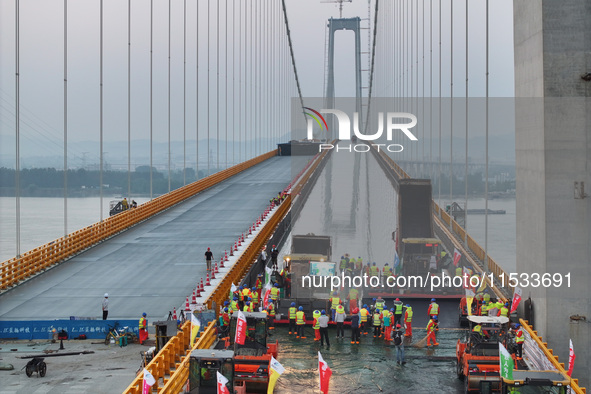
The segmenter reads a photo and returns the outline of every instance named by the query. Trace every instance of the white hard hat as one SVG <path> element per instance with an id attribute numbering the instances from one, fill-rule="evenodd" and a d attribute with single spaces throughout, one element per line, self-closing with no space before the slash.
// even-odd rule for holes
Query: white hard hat
<path id="1" fill-rule="evenodd" d="M 106 294 L 105 292 L 104 297 L 108 297 L 109 296 L 107 292 Z"/>

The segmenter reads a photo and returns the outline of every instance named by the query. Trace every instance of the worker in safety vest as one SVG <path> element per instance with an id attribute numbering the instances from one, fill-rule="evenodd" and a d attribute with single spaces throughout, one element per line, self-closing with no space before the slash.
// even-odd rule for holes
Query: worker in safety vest
<path id="1" fill-rule="evenodd" d="M 289 309 L 288 308 L 289 320 L 289 334 L 296 334 L 296 314 L 297 310 L 295 302 L 292 302 Z"/>
<path id="2" fill-rule="evenodd" d="M 257 277 L 257 279 L 255 283 L 256 290 L 258 294 L 258 298 L 261 299 L 261 295 L 263 286 L 263 276 L 262 274 L 258 274 Z"/>
<path id="3" fill-rule="evenodd" d="M 368 334 L 368 319 L 370 315 L 369 309 L 367 305 L 368 304 L 364 304 L 362 309 L 360 311 L 360 332 L 363 332 L 364 336 Z"/>
<path id="4" fill-rule="evenodd" d="M 436 333 L 438 330 L 438 320 L 436 316 L 433 316 L 429 322 L 426 328 L 428 334 L 427 341 L 427 346 L 430 346 L 432 341 L 434 346 L 440 345 L 438 344 L 436 340 Z"/>
<path id="5" fill-rule="evenodd" d="M 303 307 L 301 305 L 296 313 L 296 317 L 297 333 L 296 338 L 301 338 L 305 339 L 304 332 L 305 319 L 305 315 L 303 311 Z"/>
<path id="6" fill-rule="evenodd" d="M 271 288 L 270 293 L 270 298 L 273 304 L 277 304 L 279 297 L 280 291 L 279 286 L 276 282 L 275 285 Z"/>
<path id="7" fill-rule="evenodd" d="M 479 324 L 478 324 L 473 327 L 472 332 L 478 339 L 482 339 L 484 336 L 484 334 L 482 330 L 482 326 Z"/>
<path id="8" fill-rule="evenodd" d="M 394 310 L 394 308 L 393 308 L 389 311 L 385 308 L 381 314 L 380 313 L 380 318 L 382 321 L 384 328 L 384 333 L 385 341 L 390 341 L 392 340 L 391 336 L 392 322 Z"/>
<path id="9" fill-rule="evenodd" d="M 338 305 L 336 309 L 335 320 L 337 328 L 337 338 L 344 338 L 344 323 L 346 316 L 344 307 L 342 305 Z"/>
<path id="10" fill-rule="evenodd" d="M 517 346 L 516 352 L 516 356 L 517 360 L 521 360 L 522 359 L 522 355 L 523 345 L 525 337 L 522 328 L 520 324 L 516 324 L 514 332 L 515 332 L 515 342 Z"/>
<path id="11" fill-rule="evenodd" d="M 243 308 L 243 312 L 251 312 L 250 307 L 250 302 L 248 301 L 246 301 L 244 306 Z"/>
<path id="12" fill-rule="evenodd" d="M 349 271 L 349 269 L 352 275 L 352 273 L 356 263 L 356 259 L 354 258 L 350 258 L 346 265 L 346 270 Z"/>
<path id="13" fill-rule="evenodd" d="M 460 277 L 461 277 L 463 273 L 463 269 L 462 266 L 457 266 L 455 272 L 455 276 Z"/>
<path id="14" fill-rule="evenodd" d="M 375 308 L 378 309 L 382 310 L 386 308 L 386 302 L 385 300 L 381 298 L 381 296 L 377 298 L 377 299 L 378 300 L 374 299 L 375 303 Z"/>
<path id="15" fill-rule="evenodd" d="M 269 330 L 274 330 L 275 310 L 273 303 L 270 303 L 267 309 L 268 322 Z"/>
<path id="16" fill-rule="evenodd" d="M 321 316 L 321 312 L 318 310 L 314 310 L 313 313 L 313 327 L 315 335 L 314 341 L 318 341 L 321 339 L 320 334 L 320 326 L 318 318 Z"/>
<path id="17" fill-rule="evenodd" d="M 413 312 L 412 307 L 408 304 L 407 303 L 406 308 L 404 320 L 404 324 L 406 329 L 405 334 L 406 337 L 412 337 L 412 322 Z"/>
<path id="18" fill-rule="evenodd" d="M 374 338 L 379 337 L 381 337 L 381 327 L 382 323 L 380 317 L 381 313 L 381 309 L 376 309 L 374 312 L 373 316 Z"/>
<path id="19" fill-rule="evenodd" d="M 487 307 L 487 315 L 490 316 L 498 316 L 499 310 L 497 307 L 496 303 L 494 303 L 491 301 L 489 301 L 489 303 Z"/>
<path id="20" fill-rule="evenodd" d="M 432 316 L 438 317 L 439 311 L 439 306 L 434 298 L 432 298 L 431 301 L 431 303 L 428 308 L 428 316 L 430 317 L 434 317 Z"/>
<path id="21" fill-rule="evenodd" d="M 374 277 L 378 277 L 379 275 L 379 269 L 374 261 L 370 268 L 370 276 Z"/>
<path id="22" fill-rule="evenodd" d="M 351 344 L 359 344 L 360 338 L 360 323 L 359 308 L 355 308 L 352 312 L 351 321 Z"/>
<path id="23" fill-rule="evenodd" d="M 399 298 L 396 298 L 394 302 L 394 325 L 399 324 L 401 324 L 403 311 L 403 304 L 400 300 Z"/>
<path id="24" fill-rule="evenodd" d="M 364 269 L 364 274 L 368 275 L 369 277 L 371 269 L 371 264 L 368 262 L 366 266 L 364 266 L 363 271 Z"/>
<path id="25" fill-rule="evenodd" d="M 389 263 L 386 262 L 383 268 L 383 276 L 387 278 L 393 276 L 393 272 L 392 267 L 389 266 Z"/>
<path id="26" fill-rule="evenodd" d="M 145 341 L 148 339 L 148 335 L 147 326 L 148 322 L 146 316 L 148 315 L 144 312 L 139 320 L 139 336 L 140 346 Z"/>
<path id="27" fill-rule="evenodd" d="M 488 306 L 484 300 L 481 302 L 480 311 L 480 315 L 483 316 L 488 316 Z"/>
<path id="28" fill-rule="evenodd" d="M 349 290 L 349 294 L 348 294 L 347 298 L 349 301 L 349 311 L 353 311 L 357 306 L 357 301 L 359 293 L 359 292 L 355 287 L 351 287 Z"/>
<path id="29" fill-rule="evenodd" d="M 331 320 L 334 321 L 335 319 L 335 315 L 337 306 L 340 305 L 340 297 L 338 297 L 338 293 L 335 291 L 334 290 L 333 295 L 329 300 L 329 301 L 331 305 Z"/>
<path id="30" fill-rule="evenodd" d="M 226 309 L 225 307 L 221 316 L 220 322 L 222 326 L 228 326 L 230 323 L 230 315 L 229 310 L 226 306 Z"/>
<path id="31" fill-rule="evenodd" d="M 238 298 L 236 297 L 234 297 L 232 302 L 230 303 L 230 307 L 232 312 L 236 312 L 239 311 Z"/>
<path id="32" fill-rule="evenodd" d="M 486 303 L 487 304 L 489 303 L 491 295 L 490 297 L 490 294 L 486 293 L 483 294 L 483 299 Z"/>
<path id="33" fill-rule="evenodd" d="M 248 287 L 244 287 L 243 289 L 242 287 L 241 293 L 242 301 L 245 302 L 247 301 L 248 297 L 252 296 L 251 295 L 250 290 Z"/>
<path id="34" fill-rule="evenodd" d="M 345 259 L 345 256 L 341 256 L 341 258 L 339 266 L 340 272 L 344 272 L 345 269 L 347 265 L 348 261 L 349 260 Z"/>
<path id="35" fill-rule="evenodd" d="M 509 316 L 509 303 L 507 302 L 500 308 L 498 316 L 510 317 Z"/>
<path id="36" fill-rule="evenodd" d="M 258 293 L 256 287 L 253 287 L 251 290 L 251 295 L 253 306 L 253 310 L 258 311 L 259 298 Z"/>

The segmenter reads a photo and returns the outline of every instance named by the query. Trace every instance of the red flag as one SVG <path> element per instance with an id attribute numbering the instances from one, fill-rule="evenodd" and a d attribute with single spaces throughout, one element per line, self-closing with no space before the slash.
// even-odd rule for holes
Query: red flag
<path id="1" fill-rule="evenodd" d="M 246 329 L 247 325 L 246 318 L 242 311 L 238 311 L 237 326 L 236 324 L 235 342 L 238 344 L 243 345 L 245 342 L 246 333 Z"/>
<path id="2" fill-rule="evenodd" d="M 461 253 L 455 248 L 454 248 L 453 265 L 457 267 L 459 263 L 461 257 Z"/>
<path id="3" fill-rule="evenodd" d="M 269 304 L 269 300 L 270 296 L 271 288 L 268 288 L 265 292 L 263 300 L 263 305 L 265 309 L 267 308 Z"/>
<path id="4" fill-rule="evenodd" d="M 572 341 L 572 338 L 570 341 L 569 352 L 568 371 L 568 373 L 567 371 L 569 377 L 573 375 L 572 374 L 574 366 L 574 362 L 576 358 Z"/>
<path id="5" fill-rule="evenodd" d="M 522 289 L 518 287 L 515 287 L 514 295 L 513 296 L 511 309 L 510 313 L 514 313 L 516 311 L 519 304 L 521 300 L 522 293 Z"/>
<path id="6" fill-rule="evenodd" d="M 320 352 L 318 352 L 319 366 L 320 388 L 320 390 L 323 394 L 327 394 L 329 390 L 329 385 L 330 379 L 332 372 L 328 364 L 324 361 Z"/>
<path id="7" fill-rule="evenodd" d="M 230 381 L 223 375 L 219 373 L 221 372 L 216 371 L 217 381 L 217 394 L 230 394 L 230 393 L 227 386 L 225 385 Z"/>

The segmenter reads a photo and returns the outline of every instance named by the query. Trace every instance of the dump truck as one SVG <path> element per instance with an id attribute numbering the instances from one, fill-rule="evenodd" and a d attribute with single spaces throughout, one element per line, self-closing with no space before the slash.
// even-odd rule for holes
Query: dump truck
<path id="1" fill-rule="evenodd" d="M 464 380 L 465 393 L 475 392 L 501 392 L 501 386 L 499 348 L 499 342 L 505 341 L 505 333 L 507 332 L 509 319 L 505 317 L 481 316 L 468 316 L 469 326 L 470 330 L 468 338 L 463 340 L 459 339 L 456 345 L 457 371 L 458 378 Z M 481 328 L 481 333 L 472 331 L 478 324 Z"/>

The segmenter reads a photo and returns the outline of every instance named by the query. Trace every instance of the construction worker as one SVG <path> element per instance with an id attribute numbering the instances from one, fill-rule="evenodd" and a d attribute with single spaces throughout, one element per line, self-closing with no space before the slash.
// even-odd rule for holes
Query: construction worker
<path id="1" fill-rule="evenodd" d="M 517 346 L 516 352 L 516 356 L 517 360 L 521 360 L 522 359 L 522 355 L 523 345 L 525 337 L 521 326 L 518 322 L 516 325 L 515 323 L 515 342 Z"/>
<path id="2" fill-rule="evenodd" d="M 396 330 L 394 331 L 393 338 L 394 344 L 396 348 L 396 352 L 397 364 L 401 365 L 406 364 L 405 359 L 405 355 L 403 337 L 401 326 L 402 325 L 398 324 L 396 326 Z"/>
<path id="3" fill-rule="evenodd" d="M 487 308 L 487 312 L 488 316 L 498 316 L 499 311 L 500 311 L 496 303 L 494 303 L 491 301 L 490 300 Z"/>
<path id="4" fill-rule="evenodd" d="M 129 204 L 126 198 L 124 198 L 121 202 L 123 210 L 127 210 L 129 208 Z"/>
<path id="5" fill-rule="evenodd" d="M 463 269 L 461 265 L 458 265 L 455 270 L 455 276 L 457 277 L 461 277 L 463 273 Z"/>
<path id="6" fill-rule="evenodd" d="M 296 334 L 296 314 L 297 310 L 295 302 L 291 302 L 290 308 L 288 309 L 289 317 L 289 334 Z"/>
<path id="7" fill-rule="evenodd" d="M 251 302 L 247 301 L 244 303 L 243 312 L 250 312 L 250 303 Z"/>
<path id="8" fill-rule="evenodd" d="M 371 264 L 368 262 L 366 266 L 364 268 L 364 274 L 365 274 L 369 276 L 370 274 L 371 268 Z"/>
<path id="9" fill-rule="evenodd" d="M 432 341 L 434 346 L 440 345 L 438 344 L 436 340 L 436 333 L 438 330 L 438 320 L 437 316 L 432 316 L 426 328 L 428 334 L 427 341 L 427 346 L 430 346 Z"/>
<path id="10" fill-rule="evenodd" d="M 428 308 L 428 316 L 431 317 L 438 317 L 439 311 L 439 306 L 436 302 L 436 299 L 432 297 L 431 302 Z"/>
<path id="11" fill-rule="evenodd" d="M 299 306 L 298 310 L 296 313 L 296 317 L 297 333 L 296 338 L 301 338 L 305 339 L 304 332 L 305 319 L 305 315 L 303 311 L 303 307 Z"/>
<path id="12" fill-rule="evenodd" d="M 360 275 L 363 268 L 363 261 L 361 257 L 362 256 L 358 256 L 358 257 L 355 263 L 355 273 L 356 275 Z"/>
<path id="13" fill-rule="evenodd" d="M 270 297 L 272 301 L 272 303 L 276 305 L 278 301 L 279 297 L 280 291 L 278 283 L 275 283 L 270 292 Z"/>
<path id="14" fill-rule="evenodd" d="M 412 307 L 408 304 L 407 303 L 406 308 L 404 320 L 404 324 L 406 329 L 405 334 L 406 337 L 412 337 L 412 320 L 413 314 Z"/>
<path id="15" fill-rule="evenodd" d="M 221 316 L 220 321 L 221 325 L 224 326 L 228 326 L 230 323 L 230 313 L 229 308 L 225 307 Z"/>
<path id="16" fill-rule="evenodd" d="M 472 330 L 473 336 L 474 337 L 478 340 L 482 339 L 485 335 L 483 331 L 482 330 L 482 326 L 479 324 L 478 324 L 474 326 Z"/>
<path id="17" fill-rule="evenodd" d="M 344 328 L 343 328 L 346 315 L 345 310 L 343 306 L 339 304 L 336 309 L 335 320 L 337 327 L 337 334 L 336 338 L 344 338 Z"/>
<path id="18" fill-rule="evenodd" d="M 364 336 L 368 334 L 368 319 L 370 315 L 369 310 L 367 304 L 364 304 L 362 309 L 360 311 L 360 332 L 363 332 Z"/>
<path id="19" fill-rule="evenodd" d="M 274 330 L 275 310 L 274 304 L 272 303 L 270 303 L 267 309 L 268 321 L 269 330 Z"/>
<path id="20" fill-rule="evenodd" d="M 339 266 L 340 272 L 344 272 L 345 268 L 346 269 L 348 261 L 349 260 L 345 259 L 345 256 L 341 256 L 340 264 Z"/>
<path id="21" fill-rule="evenodd" d="M 232 301 L 230 304 L 230 306 L 232 313 L 235 312 L 239 311 L 238 297 L 234 296 Z"/>
<path id="22" fill-rule="evenodd" d="M 353 343 L 359 344 L 360 338 L 360 323 L 359 308 L 355 308 L 352 312 L 351 321 L 351 344 L 355 344 Z"/>
<path id="23" fill-rule="evenodd" d="M 109 297 L 108 293 L 104 293 L 104 298 L 102 302 L 102 310 L 103 314 L 102 316 L 102 320 L 106 320 L 108 315 L 108 303 L 109 305 L 108 297 Z"/>
<path id="24" fill-rule="evenodd" d="M 278 267 L 277 266 L 277 260 L 279 253 L 278 248 L 277 250 L 276 245 L 273 245 L 270 254 L 271 254 L 272 266 L 273 271 L 277 271 Z"/>
<path id="25" fill-rule="evenodd" d="M 140 345 L 144 343 L 143 342 L 147 340 L 149 335 L 148 334 L 147 327 L 148 323 L 147 318 L 147 314 L 144 312 L 139 320 L 139 337 Z"/>
<path id="26" fill-rule="evenodd" d="M 385 300 L 381 298 L 381 296 L 377 298 L 377 299 L 378 300 L 374 299 L 375 303 L 375 308 L 378 309 L 382 310 L 386 308 L 386 302 Z"/>
<path id="27" fill-rule="evenodd" d="M 498 316 L 510 317 L 509 316 L 509 303 L 507 302 L 500 308 Z"/>
<path id="28" fill-rule="evenodd" d="M 320 332 L 319 317 L 321 316 L 321 312 L 318 310 L 314 310 L 313 313 L 313 327 L 315 334 L 314 342 L 315 341 L 319 341 L 320 339 Z"/>
<path id="29" fill-rule="evenodd" d="M 382 321 L 384 327 L 384 331 L 385 341 L 390 341 L 392 340 L 391 336 L 392 322 L 393 318 L 394 308 L 393 308 L 389 311 L 385 308 L 381 314 L 380 313 L 380 318 Z"/>
<path id="30" fill-rule="evenodd" d="M 251 295 L 253 306 L 253 310 L 258 311 L 259 297 L 256 287 L 253 287 L 251 290 Z"/>
<path id="31" fill-rule="evenodd" d="M 324 346 L 324 340 L 326 340 L 327 348 L 327 350 L 330 349 L 330 345 L 328 333 L 328 324 L 329 318 L 326 314 L 326 310 L 322 310 L 321 315 L 318 319 L 319 324 L 320 328 L 321 340 L 321 346 Z"/>
<path id="32" fill-rule="evenodd" d="M 206 261 L 207 271 L 211 271 L 211 263 L 213 258 L 213 254 L 208 246 L 206 253 L 205 251 L 205 255 Z"/>
<path id="33" fill-rule="evenodd" d="M 491 295 L 490 297 L 490 294 L 486 293 L 483 294 L 483 299 L 486 303 L 487 304 L 489 303 Z"/>
<path id="34" fill-rule="evenodd" d="M 340 304 L 340 297 L 339 299 L 338 294 L 335 290 L 333 293 L 333 295 L 329 300 L 329 301 L 331 305 L 331 320 L 334 321 L 335 319 L 335 315 L 337 306 Z"/>
<path id="35" fill-rule="evenodd" d="M 481 303 L 480 311 L 480 315 L 483 316 L 488 316 L 488 307 L 487 303 L 483 300 Z"/>
<path id="36" fill-rule="evenodd" d="M 381 325 L 382 323 L 380 317 L 381 313 L 381 309 L 376 309 L 374 312 L 373 316 L 374 338 L 379 337 L 377 338 L 381 337 Z"/>
<path id="37" fill-rule="evenodd" d="M 243 302 L 246 302 L 251 295 L 250 289 L 249 288 L 245 286 L 241 286 L 241 295 Z"/>
<path id="38" fill-rule="evenodd" d="M 263 285 L 263 276 L 262 274 L 258 274 L 257 277 L 257 279 L 255 283 L 256 290 L 258 294 L 258 298 L 262 300 L 261 296 Z"/>
<path id="39" fill-rule="evenodd" d="M 379 277 L 379 269 L 376 264 L 374 261 L 370 268 L 370 276 L 375 277 Z"/>
<path id="40" fill-rule="evenodd" d="M 357 301 L 359 293 L 359 292 L 356 287 L 352 287 L 349 289 L 349 293 L 347 297 L 349 301 L 349 310 L 350 312 L 357 308 Z"/>
<path id="41" fill-rule="evenodd" d="M 400 300 L 399 298 L 396 298 L 394 302 L 394 324 L 401 324 L 402 320 L 403 310 L 403 304 Z"/>
<path id="42" fill-rule="evenodd" d="M 386 262 L 383 268 L 383 276 L 387 278 L 392 276 L 393 274 L 392 267 L 389 266 L 389 263 Z"/>

